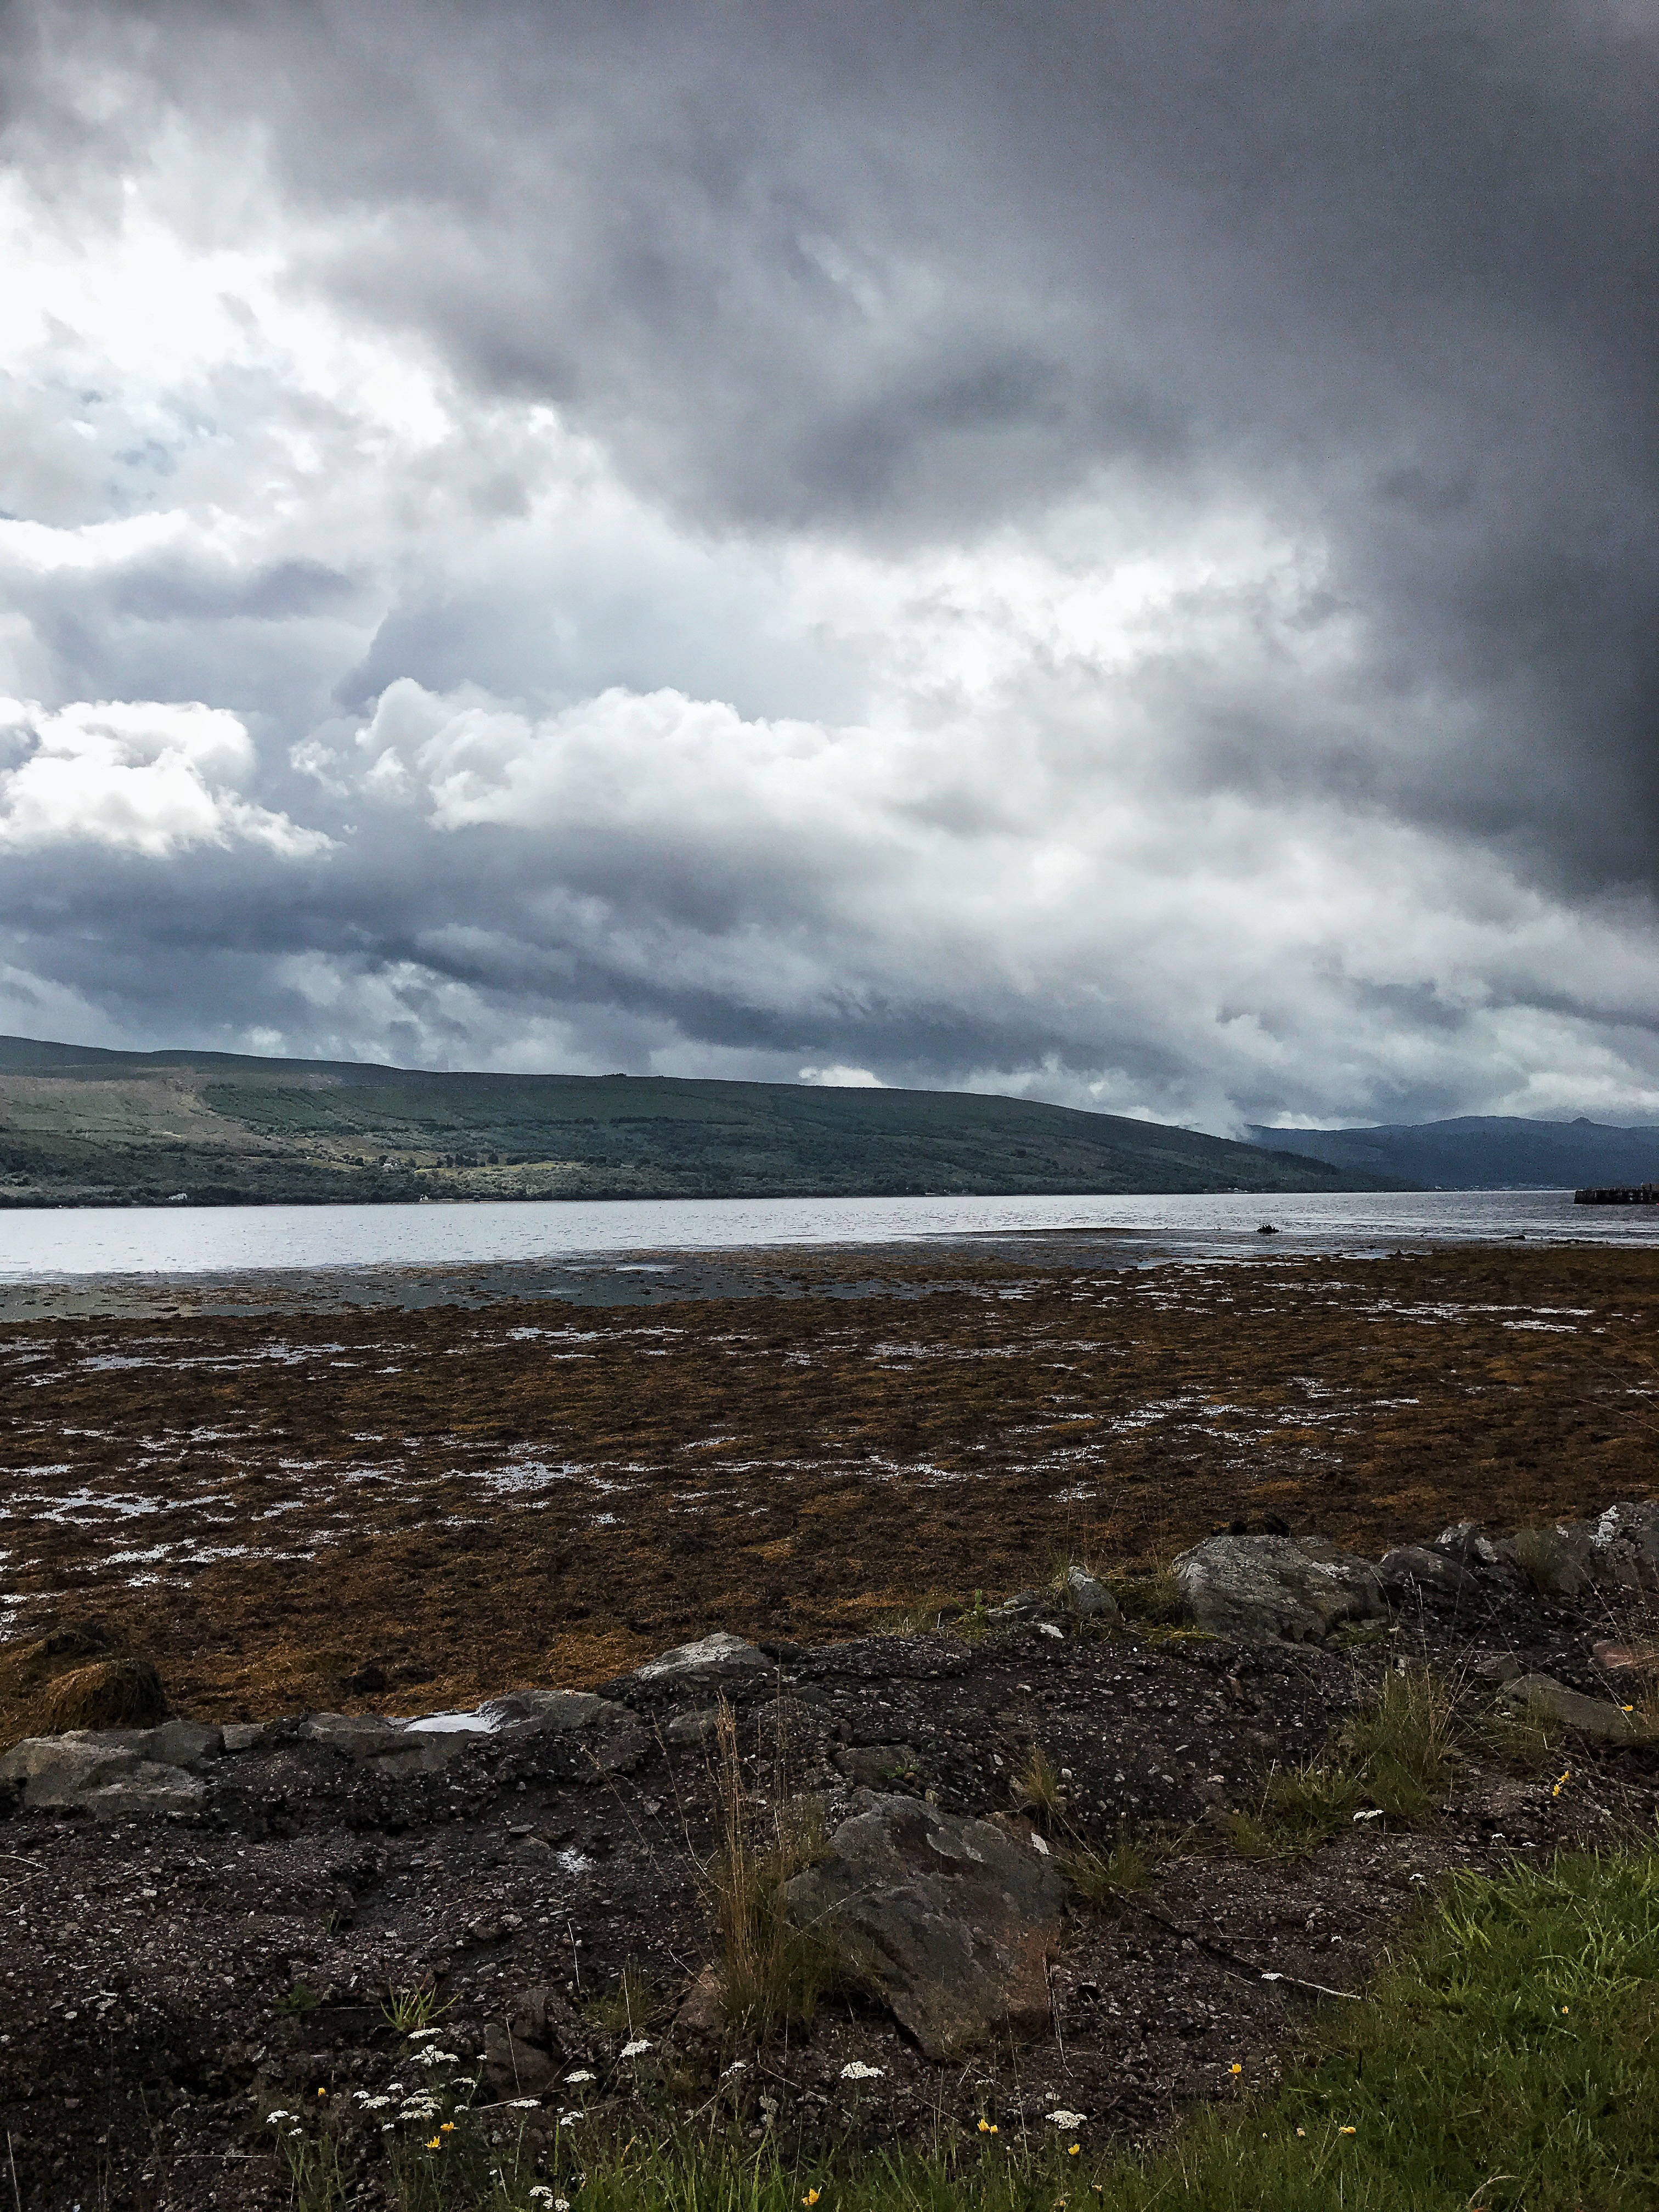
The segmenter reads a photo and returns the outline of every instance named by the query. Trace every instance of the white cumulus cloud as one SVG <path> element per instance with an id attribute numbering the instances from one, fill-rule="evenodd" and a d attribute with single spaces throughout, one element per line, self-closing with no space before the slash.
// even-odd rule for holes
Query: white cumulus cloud
<path id="1" fill-rule="evenodd" d="M 51 711 L 33 702 L 0 698 L 0 755 L 10 763 L 0 770 L 0 843 L 24 848 L 85 841 L 158 859 L 191 846 L 249 842 L 295 859 L 326 848 L 331 840 L 243 797 L 240 787 L 255 769 L 255 750 L 246 725 L 234 714 L 196 702 L 83 702 Z"/>

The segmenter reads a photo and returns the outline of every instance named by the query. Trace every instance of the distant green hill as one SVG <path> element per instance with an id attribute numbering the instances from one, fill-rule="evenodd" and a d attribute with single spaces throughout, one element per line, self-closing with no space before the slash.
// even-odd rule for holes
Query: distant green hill
<path id="1" fill-rule="evenodd" d="M 477 1198 L 1267 1192 L 1394 1188 L 1386 1176 L 1133 1120 L 1019 1100 L 953 1092 L 837 1089 L 652 1078 L 443 1074 L 368 1066 L 180 1051 L 135 1054 L 0 1037 L 0 1206 L 355 1201 Z"/>

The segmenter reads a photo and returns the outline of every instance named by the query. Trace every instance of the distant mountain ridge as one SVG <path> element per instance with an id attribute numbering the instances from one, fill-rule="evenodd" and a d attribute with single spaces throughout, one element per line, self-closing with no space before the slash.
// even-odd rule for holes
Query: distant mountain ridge
<path id="1" fill-rule="evenodd" d="M 648 1078 L 455 1073 L 185 1050 L 137 1054 L 0 1036 L 0 1206 L 615 1197 L 1277 1192 L 1392 1188 L 1389 1179 L 1284 1148 L 1262 1148 L 1139 1121 L 1029 1101 L 972 1094 Z"/>
<path id="2" fill-rule="evenodd" d="M 1659 1178 L 1659 1125 L 1603 1125 L 1582 1118 L 1566 1123 L 1502 1116 L 1468 1116 L 1418 1125 L 1382 1125 L 1325 1131 L 1299 1131 L 1254 1127 L 1248 1132 L 1253 1143 L 1298 1152 L 1329 1164 L 1394 1179 L 1419 1188 L 1502 1188 L 1632 1184 Z"/>

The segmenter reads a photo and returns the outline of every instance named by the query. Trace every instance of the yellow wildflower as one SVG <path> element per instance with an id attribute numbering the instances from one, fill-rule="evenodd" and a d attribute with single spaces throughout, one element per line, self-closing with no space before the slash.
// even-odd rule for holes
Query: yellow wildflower
<path id="1" fill-rule="evenodd" d="M 1243 2069 L 1241 2062 L 1233 2062 L 1230 2068 L 1231 2075 L 1237 2076 L 1241 2075 Z"/>
<path id="2" fill-rule="evenodd" d="M 440 2130 L 441 2134 L 454 2131 L 456 2123 L 441 2123 Z"/>
<path id="3" fill-rule="evenodd" d="M 1079 2156 L 1080 2153 L 1080 2143 L 1073 2142 L 1068 2148 L 1068 2155 L 1073 2157 Z"/>
<path id="4" fill-rule="evenodd" d="M 800 2199 L 802 2205 L 810 2209 L 818 2203 L 821 2192 L 817 2187 L 811 2187 Z"/>
<path id="5" fill-rule="evenodd" d="M 1352 2136 L 1357 2135 L 1357 2128 L 1352 2125 L 1340 2126 L 1338 2131 L 1340 2136 Z"/>
<path id="6" fill-rule="evenodd" d="M 426 2143 L 425 2148 L 428 2150 L 438 2150 L 441 2146 L 441 2136 L 435 2136 Z"/>
<path id="7" fill-rule="evenodd" d="M 1000 2132 L 997 2125 L 982 2118 L 978 2122 L 978 2131 L 983 2135 L 995 2135 Z"/>

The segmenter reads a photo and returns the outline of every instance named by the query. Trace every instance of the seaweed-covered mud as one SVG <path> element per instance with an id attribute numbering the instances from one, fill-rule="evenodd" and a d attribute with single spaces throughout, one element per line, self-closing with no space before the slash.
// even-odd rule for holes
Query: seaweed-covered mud
<path id="1" fill-rule="evenodd" d="M 809 1643 L 861 1635 L 919 1605 L 997 1595 L 1047 1577 L 1056 1557 L 1146 1563 L 1243 1516 L 1273 1513 L 1362 1549 L 1475 1516 L 1501 1527 L 1580 1512 L 1586 1500 L 1648 1496 L 1659 1473 L 1658 1252 L 1633 1248 L 1473 1248 L 1368 1259 L 1264 1258 L 1139 1267 L 1076 1242 L 1062 1249 L 749 1260 L 719 1281 L 640 1267 L 652 1304 L 574 1307 L 552 1299 L 24 1321 L 0 1328 L 0 1633 L 21 1637 L 94 1613 L 158 1663 L 179 1710 L 200 1720 L 252 1720 L 310 1708 L 415 1710 L 535 1686 L 586 1686 L 711 1626 Z M 0 1747 L 26 1724 L 0 1689 Z"/>
<path id="2" fill-rule="evenodd" d="M 800 2150 L 1004 2130 L 1084 2142 L 1146 2137 L 1195 2101 L 1231 2099 L 1269 2077 L 1312 2007 L 1358 1990 L 1381 1942 L 1447 1874 L 1652 1830 L 1659 1772 L 1644 1687 L 1659 1562 L 1659 1508 L 1626 1506 L 1577 1529 L 1493 1544 L 1467 1527 L 1370 1565 L 1322 1538 L 1249 1532 L 1206 1540 L 1164 1577 L 1121 1583 L 1122 1600 L 1185 1626 L 1134 1618 L 1085 1572 L 927 1629 L 814 1648 L 716 1634 L 583 1693 L 535 1690 L 418 1724 L 335 1713 L 31 1739 L 0 1760 L 0 2113 L 27 2212 L 94 2204 L 172 2212 L 286 2203 L 295 2171 L 338 2177 L 337 2203 L 388 2204 L 399 2165 L 475 2156 L 551 2198 L 605 2143 L 673 2125 Z M 757 1869 L 794 1838 L 771 1903 L 820 1948 L 768 1994 L 732 1938 L 733 1836 Z M 1367 1761 L 1355 1719 L 1388 1710 L 1396 1726 Z"/>

